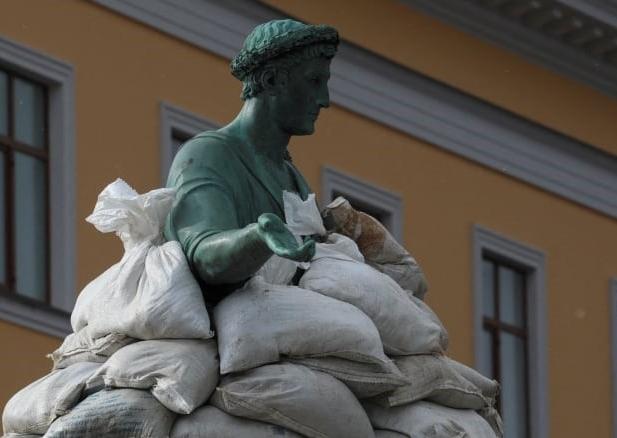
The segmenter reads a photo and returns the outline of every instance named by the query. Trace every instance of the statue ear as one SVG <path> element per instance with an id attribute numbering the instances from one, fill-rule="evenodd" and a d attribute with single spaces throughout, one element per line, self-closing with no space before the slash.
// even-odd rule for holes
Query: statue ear
<path id="1" fill-rule="evenodd" d="M 277 71 L 273 68 L 267 67 L 262 70 L 259 78 L 260 84 L 262 88 L 267 94 L 271 95 L 276 94 L 277 90 L 278 83 L 279 81 L 277 75 Z"/>

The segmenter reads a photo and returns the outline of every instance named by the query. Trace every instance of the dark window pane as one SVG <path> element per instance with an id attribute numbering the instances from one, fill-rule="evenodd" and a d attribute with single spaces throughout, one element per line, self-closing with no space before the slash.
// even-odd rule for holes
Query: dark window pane
<path id="1" fill-rule="evenodd" d="M 46 164 L 42 161 L 27 155 L 15 152 L 15 203 L 16 277 L 16 289 L 19 294 L 43 301 L 46 295 L 47 279 L 47 212 L 46 199 L 47 195 L 46 172 Z"/>
<path id="2" fill-rule="evenodd" d="M 186 140 L 180 138 L 176 136 L 173 136 L 172 139 L 172 152 L 175 157 L 176 154 L 182 145 Z"/>
<path id="3" fill-rule="evenodd" d="M 8 131 L 8 97 L 7 93 L 8 79 L 7 75 L 3 72 L 0 71 L 0 135 L 7 135 Z"/>
<path id="4" fill-rule="evenodd" d="M 482 352 L 484 353 L 482 357 L 482 361 L 479 365 L 478 369 L 481 373 L 490 378 L 495 378 L 494 374 L 493 361 L 494 352 L 493 351 L 493 335 L 490 331 L 486 330 L 482 330 L 481 338 L 480 340 Z"/>
<path id="5" fill-rule="evenodd" d="M 511 334 L 502 331 L 500 341 L 501 369 L 500 374 L 501 382 L 501 412 L 504 424 L 505 437 L 513 437 L 522 438 L 526 437 L 527 412 L 526 405 L 526 387 L 525 370 L 526 366 L 525 357 L 525 344 L 524 340 Z"/>
<path id="6" fill-rule="evenodd" d="M 494 264 L 487 260 L 482 260 L 482 285 L 483 307 L 483 311 L 484 315 L 490 318 L 495 318 L 495 304 L 494 299 L 495 295 L 494 284 Z"/>
<path id="7" fill-rule="evenodd" d="M 500 317 L 501 321 L 524 328 L 525 327 L 524 302 L 524 276 L 520 273 L 510 268 L 501 266 L 499 268 L 499 285 Z"/>
<path id="8" fill-rule="evenodd" d="M 19 141 L 38 148 L 44 147 L 45 132 L 44 131 L 45 126 L 44 121 L 45 112 L 44 103 L 44 91 L 41 86 L 19 79 L 15 79 L 14 84 L 14 137 Z"/>
<path id="9" fill-rule="evenodd" d="M 0 283 L 6 283 L 7 278 L 6 273 L 7 242 L 6 241 L 6 199 L 5 186 L 6 164 L 5 154 L 0 151 Z"/>

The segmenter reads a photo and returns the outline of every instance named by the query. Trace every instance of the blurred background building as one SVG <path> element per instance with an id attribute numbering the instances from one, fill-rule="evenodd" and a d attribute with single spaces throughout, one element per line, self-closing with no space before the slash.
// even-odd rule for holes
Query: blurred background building
<path id="1" fill-rule="evenodd" d="M 290 152 L 324 204 L 339 194 L 380 219 L 412 252 L 426 271 L 430 286 L 428 301 L 448 328 L 451 338 L 450 355 L 502 381 L 500 404 L 509 438 L 617 437 L 615 378 L 617 370 L 615 313 L 617 305 L 617 0 L 230 0 L 2 0 L 0 12 L 0 409 L 18 389 L 49 372 L 51 363 L 46 357 L 70 330 L 69 315 L 76 296 L 85 285 L 122 256 L 120 239 L 99 233 L 84 221 L 103 187 L 120 176 L 141 192 L 163 185 L 167 169 L 179 145 L 197 132 L 226 124 L 240 108 L 240 83 L 229 74 L 228 63 L 255 24 L 283 16 L 336 26 L 343 40 L 332 66 L 331 107 L 320 116 L 315 136 L 294 138 Z"/>

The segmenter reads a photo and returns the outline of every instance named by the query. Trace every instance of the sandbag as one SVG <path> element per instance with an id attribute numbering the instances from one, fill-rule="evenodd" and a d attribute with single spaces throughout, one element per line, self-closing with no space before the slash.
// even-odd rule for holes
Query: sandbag
<path id="1" fill-rule="evenodd" d="M 407 436 L 397 432 L 379 429 L 375 429 L 377 430 L 374 430 L 376 438 L 404 438 Z"/>
<path id="2" fill-rule="evenodd" d="M 386 372 L 390 362 L 384 354 L 379 334 L 371 320 L 362 312 L 351 305 L 302 288 L 268 284 L 260 276 L 252 278 L 245 286 L 226 297 L 214 308 L 214 316 L 217 329 L 220 360 L 220 369 L 222 374 L 247 370 L 264 364 L 278 362 L 284 357 L 296 358 L 313 357 L 336 357 L 353 361 L 383 366 Z"/>
<path id="3" fill-rule="evenodd" d="M 100 194 L 94 212 L 86 219 L 103 232 L 116 232 L 123 241 L 125 252 L 121 260 L 87 285 L 79 295 L 71 317 L 71 323 L 75 333 L 89 325 L 91 335 L 94 339 L 113 333 L 123 334 L 138 339 L 192 338 L 205 339 L 212 337 L 208 315 L 200 288 L 192 274 L 179 243 L 174 241 L 162 244 L 162 226 L 173 201 L 175 192 L 171 189 L 157 189 L 140 196 L 120 179 L 105 188 Z"/>
<path id="4" fill-rule="evenodd" d="M 387 395 L 378 397 L 374 400 L 384 406 L 398 406 L 425 399 L 441 405 L 454 408 L 479 410 L 492 405 L 494 401 L 486 397 L 479 388 L 460 374 L 458 370 L 463 369 L 464 365 L 458 363 L 442 355 L 414 355 L 395 358 L 395 363 L 401 371 L 409 380 L 409 384 L 397 388 Z"/>
<path id="5" fill-rule="evenodd" d="M 409 380 L 401 373 L 393 362 L 377 364 L 362 363 L 334 357 L 319 357 L 315 358 L 301 358 L 297 359 L 287 358 L 289 362 L 306 366 L 314 370 L 326 373 L 336 378 L 345 384 L 357 398 L 362 399 L 376 396 L 393 390 L 404 385 L 409 384 Z"/>
<path id="6" fill-rule="evenodd" d="M 354 240 L 358 245 L 367 262 L 377 270 L 389 276 L 394 280 L 405 290 L 411 291 L 416 297 L 423 299 L 428 290 L 427 282 L 422 270 L 416 261 L 403 246 L 399 244 L 384 226 L 374 218 L 363 212 L 355 210 L 345 198 L 339 196 L 325 208 L 323 213 L 328 229 L 344 235 Z"/>
<path id="7" fill-rule="evenodd" d="M 263 366 L 243 373 L 224 377 L 211 399 L 210 403 L 229 414 L 278 425 L 310 438 L 372 438 L 374 434 L 369 421 L 361 405 L 345 385 L 329 375 L 298 365 L 282 363 Z"/>
<path id="8" fill-rule="evenodd" d="M 103 363 L 117 350 L 138 340 L 125 335 L 116 333 L 111 333 L 96 339 L 92 338 L 90 327 L 86 326 L 77 332 L 68 335 L 60 347 L 48 356 L 54 361 L 53 369 L 62 369 L 74 363 L 85 362 L 90 362 Z"/>
<path id="9" fill-rule="evenodd" d="M 391 408 L 386 408 L 369 402 L 363 405 L 374 427 L 397 432 L 409 438 L 496 438 L 495 434 L 488 423 L 473 410 L 455 409 L 424 401 Z"/>
<path id="10" fill-rule="evenodd" d="M 416 305 L 417 298 L 411 297 L 392 279 L 358 260 L 361 255 L 358 250 L 355 258 L 350 252 L 357 246 L 350 239 L 341 235 L 333 234 L 326 243 L 318 243 L 315 257 L 311 260 L 310 267 L 300 279 L 299 286 L 353 305 L 370 317 L 378 330 L 386 353 L 392 355 L 418 354 L 436 352 L 442 352 L 447 345 L 447 334 L 443 326 L 432 312 L 425 311 L 426 304 Z M 348 241 L 347 258 L 336 253 L 336 249 Z"/>
<path id="11" fill-rule="evenodd" d="M 484 396 L 485 397 L 490 400 L 495 400 L 499 394 L 500 386 L 497 381 L 486 377 L 474 369 L 452 359 L 446 358 L 449 364 L 458 374 L 477 387 Z"/>
<path id="12" fill-rule="evenodd" d="M 212 340 L 154 340 L 138 342 L 120 349 L 86 382 L 86 387 L 130 388 L 150 390 L 153 396 L 168 409 L 181 414 L 188 414 L 198 407 L 205 403 L 217 385 L 219 368 L 216 341 Z"/>
<path id="13" fill-rule="evenodd" d="M 115 389 L 111 390 L 103 390 L 89 396 L 80 403 L 68 414 L 53 422 L 44 438 L 167 438 L 173 424 L 176 415 L 164 407 L 147 391 L 131 389 Z"/>
<path id="14" fill-rule="evenodd" d="M 10 434 L 3 435 L 2 438 L 39 438 L 44 436 L 39 434 L 34 435 L 30 434 L 20 434 L 8 433 Z"/>
<path id="15" fill-rule="evenodd" d="M 170 438 L 271 438 L 275 437 L 280 438 L 301 438 L 301 436 L 294 432 L 277 425 L 247 419 L 229 415 L 215 407 L 207 405 L 200 408 L 195 411 L 190 415 L 180 417 L 175 423 L 170 434 Z"/>
<path id="16" fill-rule="evenodd" d="M 8 402 L 5 407 L 2 420 L 4 432 L 8 434 L 44 434 L 54 419 L 67 413 L 79 400 L 84 389 L 86 380 L 99 368 L 100 364 L 83 362 L 71 365 L 64 369 L 54 371 L 32 383 L 15 394 Z"/>

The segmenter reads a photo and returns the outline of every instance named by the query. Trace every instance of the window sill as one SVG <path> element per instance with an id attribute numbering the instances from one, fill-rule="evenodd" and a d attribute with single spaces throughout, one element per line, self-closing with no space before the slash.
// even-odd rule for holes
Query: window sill
<path id="1" fill-rule="evenodd" d="M 65 312 L 42 305 L 38 305 L 29 303 L 25 300 L 0 294 L 0 320 L 6 321 L 27 328 L 52 336 L 59 338 L 63 338 L 72 332 L 70 321 L 70 314 Z"/>

